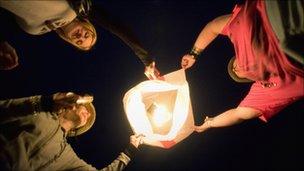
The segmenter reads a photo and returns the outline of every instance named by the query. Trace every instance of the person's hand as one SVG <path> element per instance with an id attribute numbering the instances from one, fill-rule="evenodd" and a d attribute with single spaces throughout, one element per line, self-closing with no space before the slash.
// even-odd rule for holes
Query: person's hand
<path id="1" fill-rule="evenodd" d="M 138 135 L 134 135 L 130 136 L 130 143 L 136 147 L 137 149 L 138 147 L 138 146 L 144 143 L 143 139 L 144 135 L 140 134 Z"/>
<path id="2" fill-rule="evenodd" d="M 14 68 L 19 65 L 18 61 L 18 57 L 17 54 L 15 50 L 9 43 L 5 41 L 6 42 L 0 42 L 0 70 L 10 70 Z"/>
<path id="3" fill-rule="evenodd" d="M 156 68 L 155 63 L 156 62 L 152 62 L 150 65 L 145 67 L 145 71 L 144 74 L 149 78 L 147 79 L 154 80 L 164 80 L 163 75 L 162 77 L 158 69 Z"/>
<path id="4" fill-rule="evenodd" d="M 210 128 L 211 128 L 211 123 L 213 119 L 214 118 L 209 118 L 208 115 L 205 119 L 203 124 L 199 126 L 195 126 L 194 129 L 196 132 L 200 133 L 205 131 Z"/>
<path id="5" fill-rule="evenodd" d="M 60 92 L 53 95 L 54 106 L 54 110 L 57 111 L 61 109 L 72 109 L 77 105 L 75 104 L 80 104 L 91 103 L 93 100 L 93 96 L 87 95 L 83 95 L 83 96 L 70 92 L 66 92 L 64 93 Z"/>
<path id="6" fill-rule="evenodd" d="M 196 61 L 196 60 L 193 55 L 187 54 L 183 56 L 181 62 L 181 66 L 183 69 L 187 69 L 193 66 L 193 65 Z"/>

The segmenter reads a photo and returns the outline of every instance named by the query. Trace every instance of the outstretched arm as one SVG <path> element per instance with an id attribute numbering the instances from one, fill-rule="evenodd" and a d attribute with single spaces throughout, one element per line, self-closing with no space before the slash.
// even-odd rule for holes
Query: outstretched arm
<path id="1" fill-rule="evenodd" d="M 153 61 L 148 55 L 148 53 L 143 47 L 139 41 L 129 28 L 124 25 L 123 25 L 114 18 L 110 16 L 99 6 L 93 6 L 91 13 L 90 11 L 89 19 L 94 23 L 109 31 L 113 34 L 117 36 L 132 49 L 137 56 L 138 56 L 145 66 L 149 66 Z"/>
<path id="2" fill-rule="evenodd" d="M 139 150 L 138 151 L 138 146 L 143 143 L 142 140 L 143 135 L 133 135 L 131 136 L 130 137 L 130 143 L 124 151 L 119 155 L 117 159 L 114 160 L 111 164 L 106 167 L 100 170 L 103 170 L 101 171 L 123 170 L 128 164 L 136 155 Z"/>
<path id="3" fill-rule="evenodd" d="M 236 107 L 238 108 L 231 109 L 227 111 L 226 111 L 219 115 L 213 118 L 209 118 L 207 117 L 202 125 L 194 127 L 197 132 L 202 132 L 210 128 L 223 127 L 234 125 L 246 120 L 252 119 L 260 116 L 261 114 L 262 113 L 258 110 L 252 108 L 246 107 Z"/>
<path id="4" fill-rule="evenodd" d="M 225 26 L 228 22 L 231 16 L 231 14 L 227 15 L 224 15 L 216 18 L 207 24 L 202 30 L 196 40 L 190 53 L 183 56 L 181 63 L 182 68 L 184 68 L 186 69 L 190 67 L 194 64 L 196 59 L 194 58 L 198 57 L 203 50 L 219 35 Z"/>
<path id="5" fill-rule="evenodd" d="M 128 164 L 135 156 L 138 151 L 138 146 L 143 143 L 142 140 L 143 135 L 134 135 L 130 136 L 130 143 L 126 149 L 122 153 L 121 151 L 120 155 L 107 166 L 101 169 L 100 170 L 103 171 L 120 171 L 124 169 Z M 63 170 L 99 170 L 82 160 L 80 159 L 73 150 L 69 144 L 67 147 L 66 153 L 61 157 L 66 160 L 62 167 Z"/>
<path id="6" fill-rule="evenodd" d="M 231 14 L 227 15 L 224 15 L 216 18 L 207 24 L 200 33 L 195 42 L 193 47 L 194 47 L 198 50 L 202 51 L 204 49 L 220 34 L 224 27 L 228 22 L 231 16 Z"/>
<path id="7" fill-rule="evenodd" d="M 48 112 L 56 111 L 61 109 L 62 108 L 72 108 L 77 102 L 77 100 L 85 100 L 86 97 L 90 97 L 85 95 L 81 96 L 70 92 L 71 93 L 57 93 L 53 95 L 49 96 L 42 96 L 40 95 L 21 98 L 2 100 L 0 100 L 0 124 L 2 123 L 14 121 L 20 117 L 23 117 L 29 115 L 35 115 L 43 111 Z"/>
<path id="8" fill-rule="evenodd" d="M 32 96 L 30 97 L 21 98 L 13 99 L 1 100 L 0 103 L 0 123 L 4 123 L 7 122 L 12 121 L 20 117 L 28 115 L 33 115 L 38 112 L 41 111 L 44 105 L 41 104 L 45 102 L 45 100 L 40 100 L 42 99 L 41 96 Z"/>
<path id="9" fill-rule="evenodd" d="M 98 6 L 94 6 L 91 12 L 89 17 L 91 21 L 92 21 L 103 28 L 109 31 L 118 37 L 131 48 L 136 55 L 141 61 L 145 66 L 144 74 L 150 79 L 163 79 L 163 78 L 160 73 L 155 64 L 154 59 L 151 58 L 148 53 L 143 47 L 137 38 L 129 28 L 124 25 L 123 25 L 114 18 L 108 15 L 102 8 Z"/>

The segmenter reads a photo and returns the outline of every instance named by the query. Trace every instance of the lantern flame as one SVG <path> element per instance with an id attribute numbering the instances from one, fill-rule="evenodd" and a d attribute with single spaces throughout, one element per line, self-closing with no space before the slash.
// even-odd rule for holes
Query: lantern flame
<path id="1" fill-rule="evenodd" d="M 154 104 L 155 106 L 155 108 L 152 114 L 152 119 L 155 125 L 155 126 L 159 127 L 163 126 L 163 124 L 171 120 L 172 119 L 172 115 L 165 106 L 156 104 Z"/>

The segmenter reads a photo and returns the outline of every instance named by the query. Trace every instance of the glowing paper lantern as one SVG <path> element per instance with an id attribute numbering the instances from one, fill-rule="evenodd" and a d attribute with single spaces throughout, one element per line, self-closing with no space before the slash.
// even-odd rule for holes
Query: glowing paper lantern
<path id="1" fill-rule="evenodd" d="M 133 130 L 137 134 L 145 134 L 144 142 L 147 144 L 164 148 L 169 148 L 182 140 L 188 136 L 193 132 L 194 121 L 189 93 L 189 89 L 184 70 L 183 69 L 164 75 L 165 81 L 155 80 L 150 80 L 142 82 L 131 89 L 126 93 L 123 100 L 125 112 Z"/>

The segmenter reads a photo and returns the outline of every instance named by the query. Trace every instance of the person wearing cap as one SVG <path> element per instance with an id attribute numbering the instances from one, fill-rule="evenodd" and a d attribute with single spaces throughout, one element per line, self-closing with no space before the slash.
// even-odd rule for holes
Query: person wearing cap
<path id="1" fill-rule="evenodd" d="M 117 36 L 132 49 L 145 66 L 145 75 L 150 79 L 156 79 L 161 76 L 155 65 L 155 61 L 150 56 L 130 29 L 116 21 L 113 17 L 109 16 L 100 6 L 93 6 L 91 0 L 67 0 L 65 1 L 0 1 L 0 7 L 8 11 L 14 15 L 17 23 L 20 28 L 27 33 L 33 35 L 42 35 L 49 32 L 54 31 L 58 34 L 58 36 L 68 43 L 80 50 L 87 51 L 93 47 L 97 40 L 97 33 L 94 26 L 90 21 L 99 26 L 109 31 L 113 34 Z M 16 50 L 6 41 L 10 38 L 2 32 L 0 39 L 0 69 L 5 70 L 9 70 L 15 68 L 19 64 Z M 0 10 L 0 14 L 5 12 L 4 10 Z M 3 19 L 7 20 L 9 19 L 5 18 Z"/>
<path id="2" fill-rule="evenodd" d="M 0 100 L 0 170 L 98 170 L 78 157 L 71 147 L 67 142 L 66 138 L 81 135 L 90 129 L 94 123 L 96 116 L 95 108 L 92 103 L 92 96 L 80 96 L 71 92 L 67 93 L 57 93 L 51 96 L 34 96 L 16 99 Z M 132 135 L 130 138 L 130 145 L 109 165 L 101 170 L 122 170 L 136 153 L 138 147 L 143 141 L 141 135 Z"/>
<path id="3" fill-rule="evenodd" d="M 231 41 L 234 47 L 235 57 L 232 57 L 228 65 L 228 73 L 234 81 L 252 83 L 251 87 L 246 97 L 240 103 L 237 107 L 226 111 L 213 118 L 206 117 L 203 124 L 195 127 L 197 132 L 202 132 L 213 127 L 223 127 L 233 125 L 249 119 L 259 118 L 266 122 L 283 109 L 296 101 L 303 99 L 304 95 L 304 73 L 303 69 L 304 61 L 304 43 L 304 9 L 303 2 L 299 0 L 291 1 L 262 1 L 264 0 L 251 1 L 247 0 L 244 4 L 236 5 L 232 13 L 215 18 L 204 27 L 197 38 L 191 51 L 182 57 L 181 66 L 186 69 L 191 67 L 195 62 L 203 50 L 220 34 L 227 36 Z"/>

